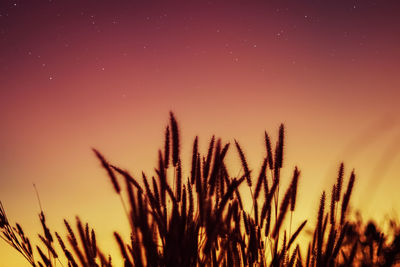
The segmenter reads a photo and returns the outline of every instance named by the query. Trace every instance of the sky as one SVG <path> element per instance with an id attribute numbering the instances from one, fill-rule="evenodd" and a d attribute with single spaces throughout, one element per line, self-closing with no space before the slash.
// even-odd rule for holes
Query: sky
<path id="1" fill-rule="evenodd" d="M 128 170 L 137 177 L 143 170 L 153 175 L 158 150 L 163 144 L 163 134 L 171 110 L 175 113 L 181 129 L 184 171 L 189 171 L 191 143 L 197 134 L 203 153 L 213 133 L 227 143 L 237 139 L 244 149 L 252 169 L 259 170 L 265 153 L 264 138 L 265 129 L 275 141 L 280 123 L 284 123 L 287 131 L 283 177 L 287 184 L 295 165 L 301 170 L 298 200 L 301 204 L 294 216 L 294 221 L 316 216 L 319 198 L 323 189 L 329 191 L 335 179 L 339 163 L 344 161 L 346 182 L 353 168 L 357 176 L 351 206 L 362 211 L 365 221 L 372 217 L 382 223 L 387 217 L 397 217 L 400 206 L 397 190 L 400 186 L 400 104 L 400 4 L 396 1 L 196 1 L 54 1 L 3 0 L 0 4 L 0 197 L 11 222 L 20 222 L 34 241 L 40 229 L 38 201 L 32 183 L 36 184 L 49 226 L 62 232 L 64 217 L 73 223 L 76 215 L 89 222 L 98 232 L 106 250 L 114 250 L 113 230 L 125 232 L 128 226 L 120 201 L 90 148 L 97 148 L 111 162 Z M 23 266 L 24 259 L 1 241 L 0 246 L 0 267 Z M 240 170 L 236 152 L 232 148 L 228 159 L 233 174 Z"/>

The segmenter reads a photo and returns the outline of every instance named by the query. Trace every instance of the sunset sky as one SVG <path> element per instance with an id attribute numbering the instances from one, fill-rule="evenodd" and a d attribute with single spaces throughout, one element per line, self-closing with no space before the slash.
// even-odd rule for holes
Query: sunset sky
<path id="1" fill-rule="evenodd" d="M 400 201 L 398 190 L 400 184 L 400 3 L 396 1 L 195 1 L 60 1 L 2 0 L 0 5 L 0 198 L 11 221 L 21 223 L 29 236 L 36 242 L 37 233 L 41 231 L 38 216 L 40 209 L 32 184 L 36 184 L 50 227 L 64 233 L 63 219 L 67 217 L 73 224 L 76 214 L 89 223 L 99 232 L 100 247 L 114 254 L 113 230 L 125 232 L 128 226 L 120 201 L 90 148 L 97 148 L 113 163 L 129 170 L 138 177 L 142 170 L 153 176 L 157 160 L 157 150 L 163 146 L 163 132 L 168 122 L 170 109 L 175 113 L 181 129 L 184 172 L 189 170 L 192 141 L 197 134 L 204 153 L 210 137 L 214 134 L 226 142 L 239 141 L 249 159 L 251 168 L 258 172 L 265 154 L 264 137 L 265 129 L 276 140 L 279 124 L 283 122 L 287 129 L 283 182 L 287 184 L 294 167 L 298 166 L 301 172 L 297 211 L 294 216 L 295 220 L 316 216 L 321 190 L 330 190 L 341 161 L 345 163 L 346 184 L 351 171 L 355 169 L 357 179 L 351 205 L 365 216 L 382 222 L 385 216 L 399 217 Z M 25 266 L 24 259 L 0 240 L 0 267 Z M 240 171 L 235 150 L 232 146 L 228 159 L 232 176 Z"/>

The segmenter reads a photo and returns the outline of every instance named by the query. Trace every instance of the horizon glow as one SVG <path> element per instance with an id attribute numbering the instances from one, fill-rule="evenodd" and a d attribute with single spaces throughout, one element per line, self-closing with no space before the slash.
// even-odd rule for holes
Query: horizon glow
<path id="1" fill-rule="evenodd" d="M 204 153 L 213 134 L 232 144 L 234 139 L 238 140 L 247 155 L 250 167 L 257 173 L 264 157 L 264 130 L 268 131 L 275 143 L 280 122 L 286 125 L 286 140 L 283 183 L 289 183 L 294 166 L 298 166 L 301 172 L 297 205 L 294 222 L 316 217 L 320 195 L 325 189 L 328 199 L 340 162 L 345 162 L 345 186 L 353 168 L 357 176 L 350 206 L 362 211 L 363 216 L 382 222 L 386 215 L 396 217 L 400 207 L 397 190 L 400 186 L 400 129 L 399 124 L 400 70 L 400 4 L 395 1 L 337 1 L 330 3 L 275 1 L 232 1 L 228 4 L 216 1 L 200 3 L 158 2 L 151 4 L 138 2 L 58 1 L 6 1 L 0 2 L 0 124 L 0 198 L 10 219 L 21 224 L 34 242 L 36 234 L 40 231 L 39 206 L 31 183 L 36 183 L 50 228 L 65 233 L 62 219 L 67 218 L 72 224 L 76 215 L 96 229 L 103 250 L 118 254 L 112 234 L 114 230 L 125 232 L 128 226 L 121 204 L 91 148 L 98 148 L 109 161 L 128 170 L 137 178 L 143 169 L 149 176 L 153 175 L 157 160 L 157 152 L 163 145 L 163 133 L 168 121 L 168 111 L 173 111 L 180 124 L 184 173 L 189 171 L 193 138 L 199 135 L 200 149 Z M 21 266 L 25 260 L 0 241 L 0 267 Z M 233 177 L 240 171 L 236 150 L 231 146 L 228 159 Z"/>

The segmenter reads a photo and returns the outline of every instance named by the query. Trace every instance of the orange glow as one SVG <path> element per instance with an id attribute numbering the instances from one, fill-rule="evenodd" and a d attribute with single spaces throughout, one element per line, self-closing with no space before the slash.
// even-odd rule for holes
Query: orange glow
<path id="1" fill-rule="evenodd" d="M 394 216 L 400 207 L 397 190 L 400 186 L 399 142 L 400 56 L 398 4 L 376 2 L 375 6 L 360 2 L 355 8 L 348 1 L 340 1 L 332 6 L 281 3 L 277 5 L 260 2 L 192 4 L 123 4 L 112 6 L 102 3 L 34 3 L 19 1 L 16 7 L 11 3 L 2 3 L 0 22 L 2 48 L 0 54 L 0 124 L 0 197 L 12 222 L 19 222 L 32 239 L 40 232 L 39 209 L 32 183 L 37 185 L 49 226 L 64 233 L 63 219 L 67 218 L 73 224 L 76 215 L 96 229 L 104 251 L 119 255 L 112 233 L 116 230 L 126 233 L 128 225 L 119 199 L 90 148 L 97 148 L 113 163 L 129 170 L 138 177 L 142 170 L 153 176 L 169 111 L 173 110 L 181 126 L 184 172 L 188 172 L 193 138 L 198 134 L 201 150 L 205 152 L 209 138 L 214 134 L 225 142 L 239 141 L 246 153 L 251 168 L 258 172 L 265 152 L 263 135 L 265 130 L 276 140 L 279 123 L 285 123 L 287 131 L 283 183 L 288 184 L 294 167 L 298 166 L 301 172 L 295 224 L 307 216 L 315 219 L 321 190 L 330 190 L 340 162 L 345 161 L 345 183 L 354 167 L 357 178 L 351 205 L 362 210 L 364 216 L 382 221 L 385 215 Z M 24 266 L 24 259 L 0 241 L 0 267 Z M 236 151 L 231 147 L 228 159 L 233 176 L 240 170 Z"/>

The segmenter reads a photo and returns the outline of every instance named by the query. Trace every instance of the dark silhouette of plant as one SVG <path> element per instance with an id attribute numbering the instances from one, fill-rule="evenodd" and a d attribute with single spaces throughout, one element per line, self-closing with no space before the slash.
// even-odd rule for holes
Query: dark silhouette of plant
<path id="1" fill-rule="evenodd" d="M 242 167 L 242 173 L 235 177 L 231 176 L 224 160 L 231 146 L 212 136 L 206 155 L 201 155 L 198 148 L 199 138 L 194 139 L 190 173 L 186 178 L 182 170 L 182 161 L 180 155 L 180 134 L 177 120 L 171 111 L 170 123 L 166 128 L 163 150 L 158 152 L 158 164 L 153 177 L 142 173 L 140 181 L 125 170 L 112 164 L 97 150 L 93 150 L 107 174 L 115 191 L 119 196 L 130 223 L 131 233 L 129 237 L 113 232 L 125 266 L 349 266 L 359 264 L 366 266 L 391 266 L 400 259 L 400 234 L 398 226 L 393 227 L 393 235 L 384 234 L 372 221 L 366 225 L 349 221 L 347 213 L 356 176 L 352 170 L 346 190 L 343 194 L 344 164 L 340 165 L 337 181 L 328 197 L 323 191 L 320 201 L 316 224 L 313 230 L 313 237 L 308 245 L 296 243 L 296 239 L 308 225 L 306 219 L 292 232 L 292 216 L 296 206 L 297 187 L 301 177 L 299 169 L 295 166 L 290 185 L 284 190 L 285 194 L 280 197 L 279 192 L 284 156 L 284 125 L 280 126 L 275 149 L 271 144 L 270 136 L 265 132 L 265 156 L 258 172 L 250 169 L 243 149 L 235 139 L 235 145 Z M 12 228 L 1 205 L 0 214 L 1 237 L 23 255 L 32 266 L 56 266 L 57 262 L 64 266 L 112 266 L 111 257 L 100 251 L 94 230 L 76 218 L 76 230 L 72 229 L 68 221 L 64 220 L 68 233 L 64 240 L 57 232 L 53 232 L 47 227 L 43 210 L 39 216 L 45 234 L 39 236 L 43 247 L 36 247 L 40 260 L 35 259 L 30 242 L 19 225 Z M 244 210 L 239 187 L 247 186 L 252 196 L 252 210 Z M 122 194 L 128 194 L 128 204 L 123 201 Z M 290 216 L 290 225 L 285 224 L 289 210 Z M 305 258 L 301 253 L 302 248 L 308 250 Z M 328 200 L 331 205 L 326 209 Z"/>

